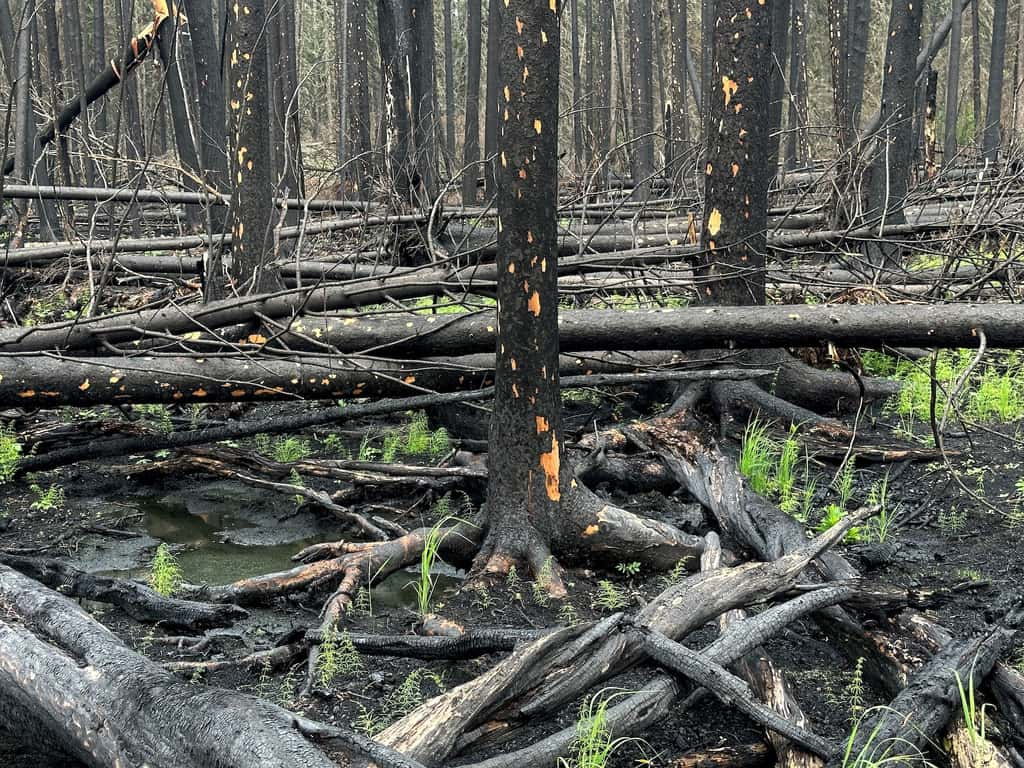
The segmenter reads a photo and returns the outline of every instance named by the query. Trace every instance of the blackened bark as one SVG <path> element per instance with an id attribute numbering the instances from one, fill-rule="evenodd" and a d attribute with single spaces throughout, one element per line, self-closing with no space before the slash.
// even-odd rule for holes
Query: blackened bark
<path id="1" fill-rule="evenodd" d="M 628 13 L 630 74 L 630 105 L 633 123 L 632 171 L 635 194 L 639 199 L 646 199 L 650 193 L 649 180 L 654 171 L 653 106 L 653 54 L 651 0 L 629 0 Z"/>
<path id="2" fill-rule="evenodd" d="M 841 189 L 844 185 L 842 164 L 849 161 L 842 158 L 850 149 L 853 138 L 850 134 L 850 127 L 848 95 L 848 25 L 847 6 L 840 0 L 829 0 L 827 5 L 829 40 L 829 51 L 833 98 L 833 119 L 835 123 L 837 149 L 840 156 L 840 174 L 839 185 Z"/>
<path id="3" fill-rule="evenodd" d="M 953 162 L 957 154 L 957 139 L 959 108 L 959 92 L 962 31 L 961 0 L 952 0 L 951 7 L 952 22 L 948 54 L 947 76 L 945 87 L 945 107 L 943 153 L 943 165 L 948 166 Z"/>
<path id="4" fill-rule="evenodd" d="M 349 69 L 347 59 L 347 51 L 346 34 L 350 4 L 349 0 L 343 0 L 335 4 L 333 16 L 334 21 L 333 29 L 335 64 L 335 96 L 338 106 L 338 116 L 336 142 L 337 164 L 343 180 L 345 176 L 345 166 L 348 159 L 348 120 L 349 106 L 348 89 Z M 344 190 L 346 186 L 343 181 L 340 188 Z"/>
<path id="5" fill-rule="evenodd" d="M 981 140 L 982 110 L 981 61 L 981 40 L 979 8 L 977 2 L 971 2 L 971 9 L 972 68 L 972 118 L 974 134 L 972 140 L 978 146 Z"/>
<path id="6" fill-rule="evenodd" d="M 480 147 L 479 96 L 481 73 L 481 0 L 467 0 L 467 26 L 466 93 L 465 128 L 463 155 L 462 201 L 464 206 L 475 204 L 477 200 L 477 181 L 479 177 Z"/>
<path id="7" fill-rule="evenodd" d="M 938 74 L 937 70 L 931 69 L 928 74 L 925 86 L 924 125 L 924 156 L 927 178 L 933 178 L 937 170 L 936 153 L 937 138 L 936 130 Z"/>
<path id="8" fill-rule="evenodd" d="M 92 30 L 92 58 L 94 71 L 102 71 L 107 63 L 106 47 L 105 11 L 103 2 L 95 2 L 91 10 Z M 101 104 L 95 113 L 96 130 L 101 134 L 106 132 L 108 123 L 107 117 L 108 111 L 105 104 Z"/>
<path id="9" fill-rule="evenodd" d="M 771 43 L 772 47 L 771 88 L 769 110 L 769 153 L 768 166 L 769 174 L 773 176 L 778 172 L 783 113 L 787 98 L 787 84 L 786 71 L 789 42 L 789 31 L 792 25 L 790 0 L 774 0 L 770 11 L 772 20 Z"/>
<path id="10" fill-rule="evenodd" d="M 15 78 L 14 51 L 16 34 L 14 21 L 12 17 L 9 4 L 4 0 L 0 5 L 0 46 L 3 56 L 8 80 L 12 82 Z"/>
<path id="11" fill-rule="evenodd" d="M 421 202 L 428 205 L 436 198 L 438 191 L 438 145 L 439 127 L 434 66 L 436 58 L 434 27 L 434 9 L 433 0 L 408 0 L 408 27 L 411 32 L 412 45 L 409 54 L 407 69 L 410 77 L 409 92 L 412 109 L 411 117 L 415 142 L 415 165 L 425 197 Z"/>
<path id="12" fill-rule="evenodd" d="M 582 104 L 581 59 L 580 43 L 578 0 L 570 0 L 571 26 L 571 46 L 572 78 L 572 113 L 573 141 L 573 160 L 575 167 L 579 168 L 583 160 Z"/>
<path id="13" fill-rule="evenodd" d="M 669 103 L 665 108 L 671 128 L 666 137 L 666 165 L 673 176 L 678 169 L 672 168 L 676 142 L 684 142 L 688 140 L 687 88 L 688 32 L 687 6 L 685 2 L 669 2 L 670 28 L 669 43 L 671 63 L 670 68 L 670 80 Z"/>
<path id="14" fill-rule="evenodd" d="M 700 68 L 701 82 L 701 101 L 699 107 L 699 122 L 701 133 L 701 148 L 707 148 L 709 139 L 708 134 L 711 92 L 714 87 L 712 71 L 714 24 L 716 0 L 705 0 L 700 3 L 701 13 L 701 64 Z"/>
<path id="15" fill-rule="evenodd" d="M 487 63 L 485 99 L 485 129 L 484 154 L 487 161 L 485 165 L 485 195 L 488 200 L 493 199 L 496 193 L 496 160 L 498 140 L 499 114 L 502 97 L 500 90 L 500 26 L 502 22 L 501 9 L 502 0 L 489 0 L 488 13 Z"/>
<path id="16" fill-rule="evenodd" d="M 538 540 L 538 530 L 549 536 L 558 526 L 559 502 L 565 489 L 558 368 L 558 305 L 556 256 L 558 99 L 561 4 L 554 0 L 511 0 L 502 3 L 500 31 L 500 81 L 507 99 L 503 110 L 499 143 L 498 186 L 499 233 L 498 262 L 498 329 L 494 410 L 490 430 L 490 445 L 502 447 L 494 452 L 488 483 L 488 533 L 479 559 L 489 570 L 502 571 L 518 560 L 538 572 L 549 553 L 546 541 Z"/>
<path id="17" fill-rule="evenodd" d="M 260 699 L 235 692 L 191 684 L 128 648 L 69 599 L 4 566 L 0 566 L 0 599 L 6 607 L 0 626 L 0 713 L 6 725 L 23 738 L 61 752 L 92 766 L 137 765 L 173 765 L 183 768 L 240 768 L 253 765 L 254 755 L 259 755 L 259 764 L 268 768 L 331 768 L 337 764 L 303 738 L 290 714 Z"/>
<path id="18" fill-rule="evenodd" d="M 856 136 L 859 128 L 863 99 L 871 17 L 871 0 L 849 0 L 848 8 L 847 41 L 847 75 L 846 79 L 847 89 L 847 112 L 851 137 Z"/>
<path id="19" fill-rule="evenodd" d="M 344 0 L 345 11 L 343 36 L 344 52 L 344 82 L 345 90 L 342 96 L 346 106 L 340 111 L 345 117 L 345 123 L 340 128 L 342 135 L 338 141 L 343 145 L 342 182 L 346 192 L 351 189 L 359 199 L 365 199 L 369 193 L 371 130 L 368 62 L 369 58 L 367 17 L 369 12 L 367 0 Z"/>
<path id="20" fill-rule="evenodd" d="M 190 37 L 196 78 L 199 126 L 199 160 L 206 182 L 214 188 L 223 191 L 228 182 L 226 128 L 226 106 L 217 39 L 221 33 L 209 2 L 202 0 L 185 0 L 184 5 L 189 21 L 188 30 Z M 220 231 L 215 221 L 213 231 Z"/>
<path id="21" fill-rule="evenodd" d="M 785 159 L 785 168 L 792 169 L 808 157 L 808 153 L 805 125 L 807 110 L 807 93 L 805 0 L 792 0 L 792 18 L 789 74 L 792 96 L 789 105 Z"/>
<path id="22" fill-rule="evenodd" d="M 1004 78 L 1008 0 L 994 0 L 991 39 L 991 52 L 982 151 L 984 160 L 994 163 L 998 159 L 1001 131 L 1002 95 Z"/>
<path id="23" fill-rule="evenodd" d="M 62 3 L 65 32 L 65 61 L 71 65 L 75 83 L 79 93 L 82 127 L 81 131 L 84 179 L 88 186 L 93 186 L 96 181 L 96 166 L 90 155 L 91 120 L 88 110 L 86 90 L 87 85 L 82 35 L 82 25 L 78 0 L 68 0 Z"/>
<path id="24" fill-rule="evenodd" d="M 404 202 L 411 202 L 411 196 L 418 180 L 413 156 L 409 106 L 409 84 L 407 79 L 411 31 L 408 25 L 409 12 L 406 0 L 378 0 L 378 30 L 384 97 L 382 128 L 386 135 L 387 151 L 385 161 L 387 165 L 387 176 L 397 197 Z"/>
<path id="25" fill-rule="evenodd" d="M 166 97 L 169 103 L 176 150 L 182 167 L 181 181 L 186 190 L 196 190 L 199 186 L 196 180 L 200 175 L 200 161 L 188 102 L 193 101 L 196 87 L 194 65 L 189 37 L 186 33 L 188 23 L 184 18 L 172 16 L 161 25 L 157 35 L 157 44 L 163 69 L 163 80 L 166 87 Z M 196 231 L 201 223 L 196 209 L 186 210 L 190 228 Z"/>
<path id="26" fill-rule="evenodd" d="M 601 0 L 591 0 L 594 5 L 594 22 L 590 32 L 593 36 L 593 78 L 588 89 L 591 94 L 590 124 L 592 134 L 590 166 L 603 161 L 610 149 L 612 103 L 612 31 L 610 14 L 614 12 L 612 4 Z"/>
<path id="27" fill-rule="evenodd" d="M 899 224 L 905 221 L 902 204 L 908 192 L 913 154 L 913 117 L 915 97 L 916 63 L 919 49 L 923 7 L 921 3 L 908 3 L 903 0 L 893 0 L 888 30 L 881 103 L 881 125 L 870 172 L 868 208 L 870 215 L 883 215 L 887 224 Z"/>
<path id="28" fill-rule="evenodd" d="M 299 95 L 296 53 L 294 3 L 277 3 L 269 9 L 267 37 L 268 70 L 271 74 L 270 102 L 272 119 L 270 136 L 277 192 L 279 196 L 303 198 L 304 194 L 299 119 Z M 298 223 L 298 211 L 289 211 L 286 215 L 286 223 L 291 226 Z"/>
<path id="29" fill-rule="evenodd" d="M 444 0 L 443 15 L 443 29 L 445 56 L 445 133 L 446 163 L 450 168 L 454 163 L 456 149 L 455 130 L 454 54 L 452 20 L 452 0 Z"/>
<path id="30" fill-rule="evenodd" d="M 233 242 L 230 274 L 236 293 L 256 293 L 271 290 L 279 284 L 278 272 L 270 264 L 270 232 L 274 222 L 275 208 L 273 202 L 274 181 L 268 121 L 269 107 L 265 0 L 239 0 L 230 14 L 229 95 L 231 142 L 231 171 L 233 186 L 231 209 Z"/>
<path id="31" fill-rule="evenodd" d="M 15 98 L 15 154 L 13 160 L 13 168 L 16 178 L 30 184 L 33 140 L 35 132 L 31 99 L 31 23 L 35 13 L 35 0 L 27 0 L 20 19 L 14 47 L 15 76 L 13 85 Z"/>
<path id="32" fill-rule="evenodd" d="M 716 14 L 711 81 L 716 85 L 708 94 L 709 114 L 705 177 L 705 200 L 702 241 L 705 248 L 698 269 L 699 274 L 710 279 L 700 293 L 708 303 L 763 305 L 765 297 L 764 271 L 766 250 L 767 196 L 770 177 L 768 168 L 769 108 L 772 57 L 770 11 L 766 5 L 748 3 L 743 0 L 721 0 Z"/>

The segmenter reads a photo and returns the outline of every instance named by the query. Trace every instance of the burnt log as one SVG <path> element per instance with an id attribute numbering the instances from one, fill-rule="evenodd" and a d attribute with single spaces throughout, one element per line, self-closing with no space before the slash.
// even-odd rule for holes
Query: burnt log
<path id="1" fill-rule="evenodd" d="M 0 566 L 0 601 L 5 609 L 0 625 L 0 713 L 11 731 L 24 739 L 53 746 L 86 765 L 96 767 L 150 765 L 156 768 L 316 768 L 335 768 L 337 764 L 303 735 L 317 730 L 281 708 L 250 695 L 186 682 L 123 645 L 111 632 L 84 613 L 75 603 L 5 566 Z M 353 755 L 372 751 L 383 759 L 381 764 L 413 768 L 418 764 L 364 739 L 348 745 Z"/>
<path id="2" fill-rule="evenodd" d="M 165 627 L 196 631 L 229 626 L 248 615 L 246 611 L 234 605 L 196 602 L 161 595 L 147 586 L 134 581 L 91 574 L 55 559 L 26 557 L 0 552 L 0 564 L 5 565 L 65 595 L 115 605 L 131 617 L 142 622 L 158 623 Z"/>
<path id="3" fill-rule="evenodd" d="M 253 436 L 260 433 L 277 434 L 318 426 L 346 422 L 357 418 L 383 415 L 404 411 L 483 401 L 493 398 L 493 387 L 460 392 L 416 395 L 402 398 L 340 406 L 256 421 L 238 422 L 180 432 L 150 434 L 139 437 L 117 438 L 95 442 L 90 445 L 57 449 L 45 454 L 24 457 L 18 466 L 18 472 L 36 472 L 80 461 L 198 445 Z M 565 388 L 655 381 L 668 379 L 701 377 L 715 374 L 705 371 L 667 371 L 659 373 L 620 374 L 601 374 L 563 377 L 559 383 Z M 602 357 L 613 365 L 616 359 L 623 368 L 633 368 L 645 358 L 641 354 Z M 764 370 L 730 372 L 730 376 L 763 375 Z M 589 367 L 594 365 L 593 359 L 582 362 Z"/>
<path id="4" fill-rule="evenodd" d="M 617 349 L 682 350 L 811 347 L 830 342 L 845 347 L 972 347 L 978 344 L 977 330 L 984 330 L 989 346 L 1024 347 L 1024 310 L 1015 305 L 902 305 L 868 306 L 840 305 L 735 307 L 722 306 L 677 309 L 637 310 L 563 310 L 559 317 L 559 344 L 562 351 Z M 489 311 L 463 315 L 436 315 L 357 317 L 304 317 L 287 326 L 280 339 L 289 349 L 309 349 L 311 344 L 327 345 L 342 352 L 385 354 L 400 357 L 466 354 L 494 349 L 496 334 L 495 315 Z"/>
<path id="5" fill-rule="evenodd" d="M 912 759 L 918 758 L 961 706 L 958 680 L 965 690 L 979 687 L 1001 653 L 1013 640 L 1017 630 L 1012 626 L 1000 625 L 987 631 L 984 635 L 966 642 L 954 642 L 943 648 L 910 677 L 907 685 L 889 706 L 871 711 L 848 746 L 848 753 L 866 758 L 866 763 L 884 752 L 890 760 L 894 753 L 907 755 Z M 834 758 L 828 765 L 833 768 L 843 765 L 842 759 Z M 1020 622 L 1024 615 L 1019 613 L 1013 621 Z"/>
<path id="6" fill-rule="evenodd" d="M 839 346 L 888 347 L 977 347 L 979 329 L 985 332 L 989 348 L 1024 348 L 1024 309 L 1012 304 L 951 304 L 947 305 L 848 305 L 725 307 L 643 310 L 570 310 L 559 313 L 560 347 L 563 351 L 639 349 L 656 350 L 749 349 L 812 346 L 830 342 Z M 496 327 L 493 312 L 460 315 L 403 315 L 372 317 L 305 317 L 258 334 L 219 342 L 259 349 L 276 334 L 287 349 L 414 356 L 464 355 L 494 350 Z M 136 341 L 148 333 L 165 345 L 177 340 L 173 337 L 200 330 L 169 317 L 146 326 L 141 317 L 125 317 L 113 328 L 115 317 L 98 321 L 84 321 L 73 327 L 63 324 L 0 331 L 0 352 L 24 353 Z M 193 324 L 245 321 L 245 311 L 211 317 L 197 307 Z M 11 357 L 12 365 L 31 366 L 33 358 Z"/>
<path id="7" fill-rule="evenodd" d="M 0 407 L 24 407 L 49 408 L 64 405 L 89 407 L 101 404 L 220 402 L 324 400 L 395 397 L 426 392 L 448 392 L 489 387 L 493 380 L 494 354 L 406 362 L 330 355 L 280 356 L 203 356 L 67 357 L 44 355 L 9 356 L 4 359 L 4 373 L 0 385 Z M 653 356 L 599 352 L 580 355 L 562 355 L 561 373 L 567 376 L 583 372 L 593 374 L 633 371 L 649 363 L 666 364 L 682 361 L 670 353 L 659 353 Z M 728 375 L 747 377 L 741 370 Z M 693 371 L 693 379 L 703 375 Z"/>
<path id="8" fill-rule="evenodd" d="M 645 651 L 659 664 L 687 678 L 712 692 L 724 703 L 735 706 L 743 713 L 766 728 L 811 752 L 825 758 L 835 755 L 841 750 L 839 744 L 815 735 L 797 723 L 784 717 L 755 700 L 753 692 L 745 682 L 720 665 L 653 630 L 642 630 Z"/>

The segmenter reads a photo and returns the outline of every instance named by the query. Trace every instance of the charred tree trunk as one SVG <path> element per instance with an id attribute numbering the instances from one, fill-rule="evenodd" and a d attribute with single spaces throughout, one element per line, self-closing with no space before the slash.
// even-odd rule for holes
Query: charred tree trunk
<path id="1" fill-rule="evenodd" d="M 105 2 L 95 2 L 91 10 L 92 58 L 94 71 L 102 71 L 107 64 L 106 49 L 106 31 Z M 106 104 L 100 104 L 95 113 L 96 129 L 101 135 L 107 132 L 108 125 L 108 110 Z"/>
<path id="2" fill-rule="evenodd" d="M 13 86 L 15 105 L 15 124 L 14 133 L 15 155 L 11 164 L 16 178 L 26 183 L 31 183 L 33 152 L 33 137 L 35 133 L 31 95 L 31 52 L 32 42 L 31 27 L 35 14 L 35 0 L 27 0 L 24 6 L 14 45 L 14 71 Z M 29 206 L 23 203 L 23 207 L 19 212 L 22 217 Z"/>
<path id="3" fill-rule="evenodd" d="M 920 36 L 923 8 L 922 4 L 894 0 L 890 14 L 881 101 L 881 126 L 870 173 L 868 209 L 870 215 L 882 217 L 885 223 L 898 224 L 905 222 L 903 207 L 909 186 L 913 155 L 913 118 L 915 98 L 916 65 L 920 44 Z M 874 261 L 879 263 L 887 258 L 880 249 L 875 249 Z"/>
<path id="4" fill-rule="evenodd" d="M 295 31 L 294 3 L 279 3 L 268 11 L 267 46 L 267 71 L 270 75 L 270 143 L 277 196 L 303 198 L 304 194 L 299 118 L 299 96 Z M 290 227 L 298 223 L 298 210 L 289 210 L 285 215 L 285 221 Z"/>
<path id="5" fill-rule="evenodd" d="M 993 0 L 993 11 L 988 85 L 982 149 L 983 160 L 994 164 L 998 158 L 1001 139 L 1002 94 L 1004 78 L 1008 0 Z"/>
<path id="6" fill-rule="evenodd" d="M 591 96 L 591 105 L 589 120 L 593 136 L 589 161 L 589 165 L 594 166 L 605 161 L 610 150 L 612 110 L 612 32 L 610 14 L 615 11 L 611 4 L 602 0 L 591 0 L 594 6 L 594 21 L 589 34 L 593 35 L 593 79 L 588 88 Z"/>
<path id="7" fill-rule="evenodd" d="M 201 0 L 186 0 L 185 6 L 189 20 L 188 29 L 191 41 L 196 77 L 199 131 L 199 160 L 205 182 L 213 188 L 225 192 L 229 181 L 227 162 L 226 123 L 226 105 L 219 53 L 215 32 L 220 30 L 209 3 Z M 212 211 L 214 232 L 222 231 L 223 217 Z"/>
<path id="8" fill-rule="evenodd" d="M 463 156 L 462 200 L 463 206 L 476 204 L 478 196 L 477 184 L 480 174 L 480 144 L 479 95 L 481 76 L 481 0 L 467 0 L 467 18 L 466 99 Z"/>
<path id="9" fill-rule="evenodd" d="M 500 26 L 490 33 L 500 33 L 500 80 L 507 98 L 499 143 L 498 208 L 500 218 L 498 258 L 498 328 L 494 410 L 490 430 L 490 445 L 502 446 L 489 469 L 487 535 L 478 560 L 486 572 L 504 573 L 517 561 L 539 574 L 550 553 L 548 539 L 557 526 L 564 479 L 558 364 L 558 306 L 556 257 L 558 100 L 561 4 L 539 0 L 510 0 L 501 11 Z"/>
<path id="10" fill-rule="evenodd" d="M 978 2 L 971 2 L 971 9 L 972 73 L 972 115 L 974 135 L 973 140 L 976 150 L 980 150 L 982 135 L 982 92 L 981 69 L 981 51 L 982 47 L 980 25 L 980 11 Z"/>
<path id="11" fill-rule="evenodd" d="M 871 18 L 871 0 L 849 0 L 848 8 L 847 41 L 846 111 L 849 122 L 849 134 L 851 138 L 856 136 L 859 129 L 863 100 Z"/>
<path id="12" fill-rule="evenodd" d="M 706 154 L 704 210 L 702 242 L 706 250 L 700 261 L 697 274 L 710 279 L 700 293 L 707 303 L 740 305 L 745 304 L 763 305 L 765 298 L 764 268 L 767 247 L 766 234 L 767 221 L 769 112 L 771 72 L 771 20 L 768 6 L 749 4 L 741 0 L 722 0 L 716 14 L 712 71 L 712 80 L 716 85 L 709 95 L 708 141 Z"/>
<path id="13" fill-rule="evenodd" d="M 280 280 L 278 272 L 271 264 L 270 233 L 274 225 L 273 170 L 268 122 L 269 108 L 267 61 L 267 21 L 264 0 L 243 0 L 230 15 L 230 54 L 229 59 L 232 197 L 231 211 L 233 240 L 230 276 L 234 291 L 241 294 L 265 292 L 277 286 Z"/>
<path id="14" fill-rule="evenodd" d="M 344 105 L 341 111 L 345 121 L 340 127 L 343 134 L 339 139 L 344 153 L 341 173 L 343 189 L 354 193 L 357 198 L 368 199 L 371 162 L 371 123 L 369 90 L 368 7 L 367 0 L 344 0 L 344 27 L 341 32 L 343 39 L 344 92 L 341 97 Z"/>
<path id="15" fill-rule="evenodd" d="M 951 16 L 952 22 L 948 54 L 947 76 L 945 86 L 945 96 L 943 152 L 943 166 L 951 166 L 957 154 L 957 138 L 959 113 L 960 71 L 962 28 L 961 0 L 952 0 Z"/>
<path id="16" fill-rule="evenodd" d="M 84 48 L 82 36 L 82 24 L 78 2 L 75 0 L 62 3 L 65 32 L 65 61 L 73 64 L 72 70 L 75 84 L 79 93 L 82 123 L 81 131 L 84 177 L 87 185 L 92 186 L 96 180 L 96 165 L 89 153 L 92 122 L 89 115 L 86 91 L 87 87 Z"/>
<path id="17" fill-rule="evenodd" d="M 937 171 L 938 165 L 936 157 L 937 153 L 937 137 L 936 126 L 937 102 L 938 72 L 933 69 L 928 72 L 925 90 L 924 121 L 924 155 L 926 174 L 929 179 L 934 177 Z"/>
<path id="18" fill-rule="evenodd" d="M 807 145 L 805 124 L 807 116 L 806 24 L 805 0 L 792 0 L 792 15 L 789 75 L 791 94 L 789 105 L 785 159 L 785 166 L 787 170 L 793 169 L 807 158 L 809 153 Z"/>
<path id="19" fill-rule="evenodd" d="M 571 109 L 573 134 L 573 163 L 575 168 L 579 169 L 583 162 L 582 97 L 581 64 L 580 35 L 579 29 L 580 25 L 578 0 L 570 0 L 571 16 L 571 50 L 572 72 L 572 105 Z"/>
<path id="20" fill-rule="evenodd" d="M 434 0 L 407 0 L 409 13 L 408 26 L 412 43 L 406 65 L 410 80 L 409 95 L 412 108 L 410 117 L 415 141 L 415 173 L 419 177 L 423 207 L 430 207 L 438 193 L 438 136 L 439 126 L 434 66 L 436 58 L 434 28 Z"/>
<path id="21" fill-rule="evenodd" d="M 446 165 L 450 170 L 455 163 L 456 151 L 455 126 L 454 52 L 452 22 L 452 0 L 444 0 L 443 13 L 443 30 L 445 57 L 445 131 Z"/>
<path id="22" fill-rule="evenodd" d="M 497 193 L 496 181 L 497 167 L 497 152 L 499 129 L 499 111 L 502 105 L 500 64 L 501 54 L 500 28 L 502 23 L 501 8 L 501 0 L 488 0 L 488 14 L 487 63 L 486 67 L 484 151 L 485 161 L 485 199 L 491 201 Z"/>
<path id="23" fill-rule="evenodd" d="M 378 0 L 378 30 L 384 93 L 384 107 L 383 129 L 387 137 L 387 176 L 398 199 L 407 204 L 412 202 L 412 196 L 419 183 L 418 174 L 416 170 L 411 126 L 409 70 L 412 30 L 409 25 L 410 12 L 406 0 Z"/>
<path id="24" fill-rule="evenodd" d="M 174 138 L 179 162 L 182 168 L 181 181 L 186 190 L 194 191 L 200 187 L 195 179 L 201 178 L 201 168 L 196 137 L 199 126 L 194 124 L 186 99 L 193 99 L 197 89 L 195 65 L 191 45 L 191 37 L 187 32 L 190 23 L 181 15 L 173 15 L 158 29 L 157 44 L 163 69 L 163 80 L 170 109 Z M 186 213 L 190 229 L 199 230 L 200 224 L 197 210 L 191 207 Z"/>
<path id="25" fill-rule="evenodd" d="M 670 33 L 669 37 L 670 57 L 670 95 L 666 110 L 667 121 L 671 128 L 666 134 L 666 167 L 671 177 L 681 170 L 674 167 L 675 147 L 688 140 L 687 80 L 688 44 L 688 20 L 686 3 L 670 2 Z"/>
<path id="26" fill-rule="evenodd" d="M 779 167 L 781 134 L 784 110 L 787 99 L 787 82 L 786 71 L 790 32 L 792 24 L 792 12 L 790 0 L 775 0 L 771 8 L 771 45 L 772 51 L 769 114 L 769 144 L 768 173 L 772 178 L 778 173 Z"/>
<path id="27" fill-rule="evenodd" d="M 832 87 L 833 110 L 832 111 L 836 141 L 837 157 L 835 188 L 830 201 L 831 216 L 830 223 L 833 227 L 844 226 L 852 219 L 854 213 L 847 201 L 847 192 L 853 173 L 852 147 L 854 138 L 850 133 L 848 89 L 848 9 L 842 0 L 827 0 L 827 10 L 829 41 L 829 57 Z"/>
<path id="28" fill-rule="evenodd" d="M 650 180 L 654 172 L 653 67 L 653 54 L 651 0 L 629 0 L 628 13 L 630 77 L 629 100 L 632 117 L 632 171 L 635 197 L 646 200 L 650 194 Z"/>

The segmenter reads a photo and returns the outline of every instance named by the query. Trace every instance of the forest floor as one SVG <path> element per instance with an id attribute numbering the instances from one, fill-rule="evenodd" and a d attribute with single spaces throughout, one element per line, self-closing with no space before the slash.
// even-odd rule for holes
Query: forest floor
<path id="1" fill-rule="evenodd" d="M 146 459 L 130 456 L 117 466 L 107 463 L 84 464 L 0 486 L 0 549 L 67 559 L 84 569 L 145 580 L 158 543 L 167 542 L 187 583 L 219 583 L 289 567 L 289 557 L 308 543 L 341 539 L 333 520 L 283 496 L 228 480 L 204 477 L 146 477 Z M 883 543 L 867 531 L 841 548 L 872 579 L 897 586 L 950 591 L 949 600 L 932 610 L 945 627 L 966 638 L 996 619 L 1024 581 L 1024 521 L 1020 513 L 1024 456 L 1017 423 L 991 425 L 945 441 L 953 469 L 977 498 L 965 493 L 941 462 L 910 461 L 891 465 L 860 463 L 846 475 L 848 509 L 878 498 L 885 482 L 884 502 L 894 522 Z M 353 726 L 373 734 L 436 693 L 473 678 L 492 665 L 497 656 L 454 662 L 425 662 L 400 658 L 361 656 L 347 649 L 345 632 L 408 634 L 417 621 L 413 567 L 360 594 L 336 642 L 332 680 L 324 673 L 311 697 L 298 696 L 307 672 L 303 661 L 284 672 L 236 669 L 203 675 L 204 683 L 256 693 L 322 721 Z M 643 572 L 625 564 L 611 573 L 570 564 L 568 599 L 556 602 L 522 577 L 487 588 L 461 588 L 464 572 L 439 567 L 433 602 L 433 611 L 468 628 L 506 627 L 529 630 L 600 618 L 612 611 L 639 607 L 663 590 L 673 574 Z M 816 733 L 844 739 L 858 710 L 887 701 L 809 620 L 804 620 L 767 644 L 767 649 L 788 678 Z M 611 765 L 663 765 L 687 751 L 763 742 L 763 730 L 710 697 L 692 711 L 666 718 L 640 740 L 623 745 Z M 212 644 L 211 658 L 234 658 L 272 645 L 291 630 L 318 625 L 319 599 L 279 601 L 274 607 L 256 610 Z M 407 419 L 346 424 L 344 436 L 320 432 L 240 446 L 274 453 L 292 450 L 324 456 L 386 449 L 387 434 L 410 429 Z M 198 656 L 162 642 L 166 631 L 133 621 L 111 606 L 87 603 L 83 606 L 135 649 L 158 661 L 199 660 Z M 667 521 L 698 535 L 710 529 L 699 506 L 683 494 L 625 494 L 599 487 L 620 506 Z M 813 529 L 844 482 L 835 462 L 817 462 L 813 456 L 801 460 L 800 486 L 807 488 L 808 527 Z M 444 514 L 467 514 L 457 503 L 422 496 L 394 499 L 394 521 L 407 528 L 433 524 Z M 9 768 L 54 768 L 75 764 L 49 758 L 4 733 L 0 722 L 0 764 Z M 577 720 L 579 700 L 552 717 L 515 733 L 513 740 L 491 747 L 491 754 L 521 747 Z M 642 665 L 610 681 L 603 696 L 640 690 L 655 670 Z M 569 424 L 587 422 L 596 408 L 602 418 L 615 419 L 611 408 L 584 399 L 568 402 Z M 861 427 L 872 443 L 882 443 L 893 436 L 880 407 Z M 710 626 L 686 641 L 698 647 L 715 637 Z M 1024 667 L 1024 645 L 1009 653 L 1009 662 Z M 482 483 L 464 488 L 473 503 L 481 501 Z M 739 441 L 731 440 L 726 449 L 738 453 Z M 915 431 L 926 436 L 928 427 L 919 423 Z M 48 490 L 54 507 L 45 510 Z M 628 406 L 616 415 L 631 417 Z"/>

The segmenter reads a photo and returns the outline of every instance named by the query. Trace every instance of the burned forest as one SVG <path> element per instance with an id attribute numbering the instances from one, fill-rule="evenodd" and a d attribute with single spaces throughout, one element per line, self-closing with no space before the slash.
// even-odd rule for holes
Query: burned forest
<path id="1" fill-rule="evenodd" d="M 1024 768 L 1024 0 L 0 0 L 0 245 L 0 767 L 11 768 Z"/>

